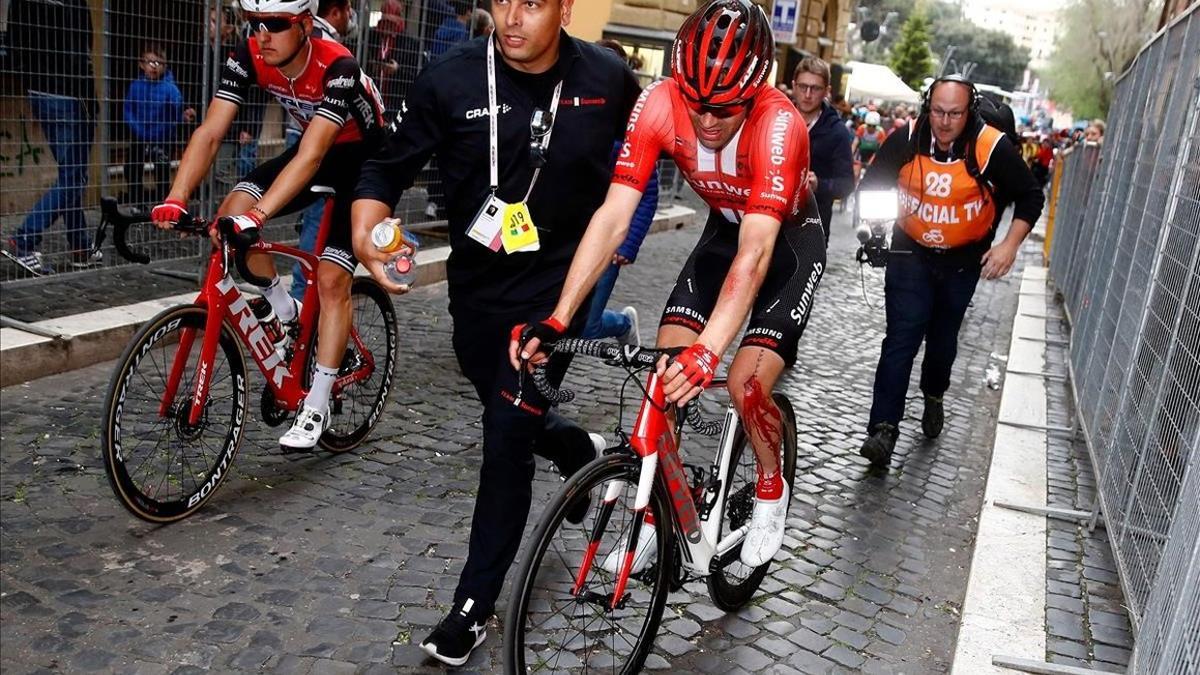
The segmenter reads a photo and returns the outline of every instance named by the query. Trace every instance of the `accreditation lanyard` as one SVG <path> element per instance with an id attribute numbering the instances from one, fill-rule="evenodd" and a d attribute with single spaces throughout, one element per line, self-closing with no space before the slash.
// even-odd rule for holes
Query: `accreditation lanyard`
<path id="1" fill-rule="evenodd" d="M 489 128 L 490 188 L 491 192 L 494 196 L 499 187 L 498 130 L 498 121 L 499 111 L 497 94 L 494 38 L 489 34 L 487 54 L 487 72 L 489 115 Z M 548 148 L 553 127 L 557 120 L 557 115 L 563 83 L 561 78 L 555 87 L 549 110 L 551 118 L 550 128 L 540 141 L 541 148 L 544 152 Z M 522 202 L 527 201 L 540 174 L 540 167 L 535 169 L 529 186 Z"/>

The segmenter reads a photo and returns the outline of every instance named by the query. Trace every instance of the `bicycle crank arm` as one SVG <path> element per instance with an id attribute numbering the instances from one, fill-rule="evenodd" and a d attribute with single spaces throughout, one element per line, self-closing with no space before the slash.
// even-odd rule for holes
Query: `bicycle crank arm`
<path id="1" fill-rule="evenodd" d="M 717 544 L 714 557 L 721 557 L 742 542 L 746 536 L 749 530 L 749 525 L 747 524 L 731 532 Z"/>

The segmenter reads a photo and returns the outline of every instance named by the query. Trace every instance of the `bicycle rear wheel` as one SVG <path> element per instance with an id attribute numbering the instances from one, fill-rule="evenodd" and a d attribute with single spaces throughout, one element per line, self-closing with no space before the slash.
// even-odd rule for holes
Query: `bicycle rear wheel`
<path id="1" fill-rule="evenodd" d="M 110 381 L 101 433 L 102 454 L 108 479 L 119 501 L 134 515 L 148 521 L 162 523 L 178 521 L 202 507 L 227 476 L 242 439 L 246 417 L 247 389 L 243 354 L 228 327 L 223 325 L 214 359 L 206 403 L 198 425 L 190 425 L 189 418 L 197 368 L 205 332 L 207 310 L 197 306 L 180 306 L 164 311 L 144 325 L 127 346 Z M 176 392 L 162 415 L 162 403 L 177 356 L 182 367 Z M 179 351 L 184 345 L 189 347 L 185 355 Z"/>
<path id="2" fill-rule="evenodd" d="M 603 569 L 604 559 L 613 550 L 624 551 L 630 534 L 640 461 L 626 454 L 609 454 L 598 458 L 575 474 L 548 506 L 525 551 L 514 584 L 505 623 L 504 658 L 506 673 L 586 672 L 591 671 L 635 673 L 640 670 L 652 646 L 665 604 L 674 554 L 674 538 L 665 493 L 656 485 L 648 511 L 655 518 L 655 562 L 630 578 L 617 609 L 610 609 L 616 575 Z M 601 501 L 611 483 L 621 488 L 602 535 L 590 570 L 576 595 L 573 590 L 596 521 L 602 510 Z M 564 519 L 572 507 L 589 498 L 592 505 L 582 523 L 574 526 Z"/>
<path id="3" fill-rule="evenodd" d="M 366 437 L 380 418 L 390 390 L 397 353 L 398 333 L 394 308 L 390 296 L 379 284 L 368 278 L 355 278 L 351 291 L 353 328 L 339 372 L 339 377 L 357 371 L 367 374 L 365 378 L 349 385 L 333 396 L 330 403 L 330 425 L 319 441 L 321 447 L 332 452 L 345 452 L 357 447 Z M 315 360 L 316 349 L 311 352 Z"/>
<path id="4" fill-rule="evenodd" d="M 753 508 L 757 476 L 756 457 L 743 425 L 739 419 L 726 481 L 729 486 L 719 539 L 749 522 Z M 740 561 L 741 543 L 713 561 L 707 583 L 711 598 L 716 606 L 726 611 L 736 611 L 746 604 L 754 595 L 769 569 L 770 561 L 756 568 L 749 567 Z M 777 391 L 772 396 L 781 413 L 782 439 L 781 458 L 783 475 L 790 488 L 794 485 L 797 448 L 797 435 L 794 409 L 788 398 Z"/>

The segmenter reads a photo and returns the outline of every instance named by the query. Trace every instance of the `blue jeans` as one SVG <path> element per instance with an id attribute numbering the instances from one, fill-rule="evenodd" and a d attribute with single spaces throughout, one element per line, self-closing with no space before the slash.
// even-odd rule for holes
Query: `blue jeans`
<path id="1" fill-rule="evenodd" d="M 597 282 L 590 307 L 587 323 L 583 332 L 583 338 L 599 339 L 625 336 L 631 329 L 632 325 L 630 319 L 621 313 L 605 309 L 620 271 L 620 267 L 615 264 L 611 264 Z"/>
<path id="2" fill-rule="evenodd" d="M 258 144 L 257 140 L 253 140 L 247 143 L 238 145 L 236 166 L 239 177 L 245 177 L 256 168 L 257 164 Z"/>
<path id="3" fill-rule="evenodd" d="M 94 129 L 82 102 L 77 99 L 30 93 L 28 98 L 33 115 L 37 120 L 58 167 L 57 181 L 47 190 L 33 207 L 13 238 L 17 255 L 25 255 L 39 248 L 43 233 L 59 216 L 63 218 L 67 240 L 74 250 L 85 250 L 91 246 L 82 205 L 84 189 L 88 181 L 90 155 Z"/>
<path id="4" fill-rule="evenodd" d="M 897 426 L 903 415 L 909 380 L 914 361 L 923 341 L 925 348 L 920 385 L 921 391 L 928 396 L 941 397 L 949 387 L 952 367 L 956 357 L 958 332 L 980 277 L 980 268 L 976 263 L 960 268 L 943 266 L 929 259 L 930 255 L 918 251 L 907 255 L 891 255 L 885 277 L 886 332 L 874 383 L 874 394 L 868 431 L 881 421 Z"/>
<path id="5" fill-rule="evenodd" d="M 322 198 L 315 202 L 304 211 L 301 217 L 300 232 L 298 248 L 307 252 L 313 252 L 315 246 L 326 199 Z M 293 265 L 292 278 L 291 296 L 298 301 L 303 299 L 306 288 L 303 275 L 303 269 L 298 261 Z M 286 139 L 289 148 L 299 142 L 301 134 L 292 129 L 288 129 Z"/>

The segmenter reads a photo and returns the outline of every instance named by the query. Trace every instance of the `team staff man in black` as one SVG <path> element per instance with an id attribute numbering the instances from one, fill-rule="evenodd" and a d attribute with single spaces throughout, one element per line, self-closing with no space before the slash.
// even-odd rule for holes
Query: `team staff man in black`
<path id="1" fill-rule="evenodd" d="M 421 645 L 430 655 L 450 665 L 461 665 L 485 638 L 486 624 L 518 547 L 531 502 L 534 453 L 551 458 L 566 476 L 596 456 L 590 434 L 549 410 L 548 402 L 508 363 L 507 352 L 513 326 L 528 324 L 542 337 L 578 333 L 587 312 L 566 328 L 548 320 L 591 214 L 604 200 L 609 180 L 609 160 L 614 142 L 619 141 L 640 88 L 630 70 L 610 51 L 570 37 L 562 28 L 570 22 L 573 0 L 493 0 L 495 35 L 458 44 L 423 70 L 409 90 L 401 121 L 383 148 L 362 170 L 352 217 L 357 253 L 375 278 L 393 293 L 404 290 L 388 282 L 382 267 L 387 257 L 374 252 L 369 236 L 371 227 L 390 214 L 399 198 L 434 152 L 446 187 L 451 248 L 447 271 L 454 347 L 461 369 L 474 386 L 483 405 L 483 456 L 468 553 L 450 613 Z M 561 379 L 567 363 L 551 364 L 553 379 Z"/>
<path id="2" fill-rule="evenodd" d="M 979 100 L 973 83 L 955 74 L 934 81 L 926 91 L 920 116 L 906 129 L 899 129 L 884 142 L 862 181 L 862 190 L 898 188 L 901 214 L 894 228 L 892 250 L 908 252 L 889 256 L 885 285 L 887 328 L 876 373 L 868 434 L 859 453 L 877 466 L 888 467 L 897 437 L 913 362 L 923 340 L 925 348 L 920 385 L 924 398 L 922 429 L 927 438 L 936 438 L 944 425 L 943 396 L 949 386 L 960 326 L 979 279 L 997 279 L 1009 273 L 1020 245 L 1039 218 L 1043 204 L 1042 192 L 1017 150 L 999 129 L 986 125 L 978 112 Z M 998 224 L 1009 203 L 1015 204 L 1012 222 L 1002 242 L 992 246 Z"/>

